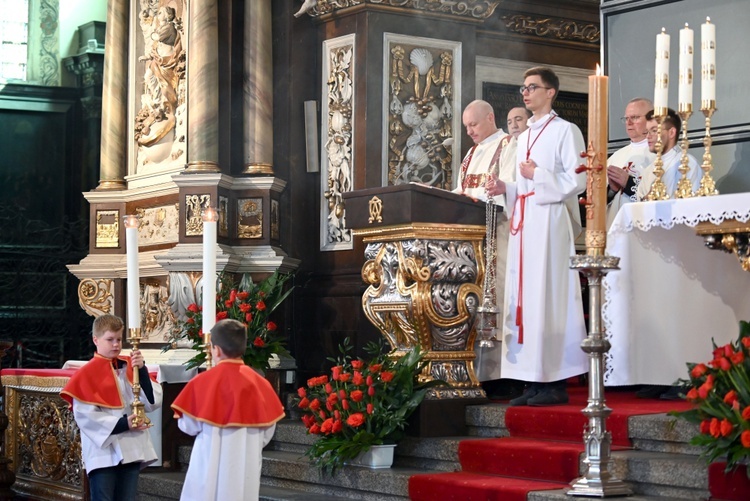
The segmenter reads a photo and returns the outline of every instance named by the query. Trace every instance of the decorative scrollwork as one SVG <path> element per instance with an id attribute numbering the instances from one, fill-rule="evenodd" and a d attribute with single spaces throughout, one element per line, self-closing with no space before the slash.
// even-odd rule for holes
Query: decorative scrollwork
<path id="1" fill-rule="evenodd" d="M 476 19 L 485 19 L 492 15 L 496 7 L 500 4 L 500 0 L 381 0 L 317 0 L 317 4 L 306 11 L 312 17 L 318 17 L 339 10 L 367 3 L 392 7 L 408 10 L 414 10 L 465 17 Z"/>
<path id="2" fill-rule="evenodd" d="M 511 31 L 525 35 L 531 35 L 546 38 L 554 38 L 560 40 L 567 40 L 593 44 L 599 44 L 601 33 L 599 27 L 594 24 L 585 24 L 566 19 L 547 17 L 534 17 L 527 15 L 515 14 L 517 15 L 504 16 L 500 19 L 505 22 L 505 27 Z"/>
<path id="3" fill-rule="evenodd" d="M 95 317 L 112 312 L 114 304 L 114 283 L 112 279 L 100 279 L 96 280 L 88 278 L 81 280 L 78 289 L 79 305 L 90 315 Z"/>

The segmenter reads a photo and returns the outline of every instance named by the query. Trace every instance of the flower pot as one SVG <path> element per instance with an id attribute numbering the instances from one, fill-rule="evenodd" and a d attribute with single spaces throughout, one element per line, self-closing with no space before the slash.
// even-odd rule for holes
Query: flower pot
<path id="1" fill-rule="evenodd" d="M 348 465 L 361 466 L 373 469 L 389 468 L 393 465 L 395 444 L 388 444 L 386 445 L 374 445 L 370 447 L 370 449 L 360 454 L 353 459 L 347 462 Z"/>

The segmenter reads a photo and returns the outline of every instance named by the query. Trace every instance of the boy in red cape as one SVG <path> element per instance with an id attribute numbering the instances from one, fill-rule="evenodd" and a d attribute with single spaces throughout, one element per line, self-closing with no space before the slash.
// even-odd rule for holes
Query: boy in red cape
<path id="1" fill-rule="evenodd" d="M 187 434 L 196 436 L 180 501 L 200 501 L 213 500 L 232 501 L 255 500 L 259 498 L 262 450 L 273 437 L 276 422 L 284 417 L 283 407 L 269 382 L 242 361 L 247 342 L 246 326 L 239 321 L 228 319 L 217 322 L 211 330 L 211 353 L 216 366 L 192 379 L 177 397 L 172 405 L 180 429 Z"/>
<path id="2" fill-rule="evenodd" d="M 138 367 L 141 387 L 141 399 L 147 412 L 157 409 L 162 405 L 162 390 L 160 385 L 150 380 L 143 356 L 139 350 L 132 352 L 130 357 L 120 356 L 124 327 L 123 320 L 113 315 L 102 315 L 95 319 L 93 325 L 93 341 L 97 350 L 93 358 L 76 372 L 61 391 L 61 396 L 72 408 L 75 420 L 81 432 L 81 452 L 85 468 L 88 475 L 92 501 L 109 500 L 131 501 L 136 498 L 139 471 L 158 459 L 145 424 L 134 426 L 130 406 L 134 399 L 132 388 L 133 368 Z"/>

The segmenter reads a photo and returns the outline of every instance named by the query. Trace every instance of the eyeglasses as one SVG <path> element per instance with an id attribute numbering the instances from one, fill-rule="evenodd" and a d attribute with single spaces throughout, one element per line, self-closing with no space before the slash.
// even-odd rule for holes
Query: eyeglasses
<path id="1" fill-rule="evenodd" d="M 631 122 L 629 123 L 633 123 L 639 121 L 639 120 L 644 117 L 639 115 L 640 116 L 624 116 L 620 118 L 621 122 L 626 123 Z"/>
<path id="2" fill-rule="evenodd" d="M 523 94 L 527 92 L 530 94 L 534 92 L 536 90 L 540 88 L 546 89 L 550 89 L 550 87 L 545 87 L 534 84 L 530 84 L 527 86 L 521 86 L 519 89 L 520 93 Z"/>

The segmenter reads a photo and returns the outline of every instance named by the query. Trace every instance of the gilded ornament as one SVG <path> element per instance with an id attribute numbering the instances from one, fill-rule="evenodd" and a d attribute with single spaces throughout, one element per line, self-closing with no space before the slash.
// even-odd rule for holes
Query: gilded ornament
<path id="1" fill-rule="evenodd" d="M 99 279 L 97 280 L 86 278 L 79 283 L 78 291 L 79 303 L 84 310 L 90 315 L 96 317 L 102 314 L 110 313 L 113 309 L 114 305 L 113 288 L 113 279 Z"/>
<path id="2" fill-rule="evenodd" d="M 383 222 L 382 215 L 383 204 L 381 199 L 377 196 L 373 196 L 373 198 L 369 201 L 368 205 L 369 209 L 369 214 L 368 223 L 372 224 L 373 222 L 381 223 Z"/>
<path id="3" fill-rule="evenodd" d="M 96 233 L 95 244 L 96 248 L 119 248 L 119 210 L 96 210 Z"/>
<path id="4" fill-rule="evenodd" d="M 536 17 L 528 15 L 515 14 L 517 15 L 506 15 L 501 18 L 505 23 L 505 27 L 510 31 L 525 35 L 529 35 L 546 38 L 550 38 L 580 42 L 592 44 L 598 44 L 600 39 L 601 33 L 599 27 L 594 24 L 585 24 L 574 21 L 559 18 L 543 17 Z"/>
<path id="5" fill-rule="evenodd" d="M 202 213 L 204 209 L 211 206 L 211 194 L 201 194 L 199 195 L 185 195 L 185 232 L 186 236 L 202 236 L 203 232 L 203 226 Z"/>

